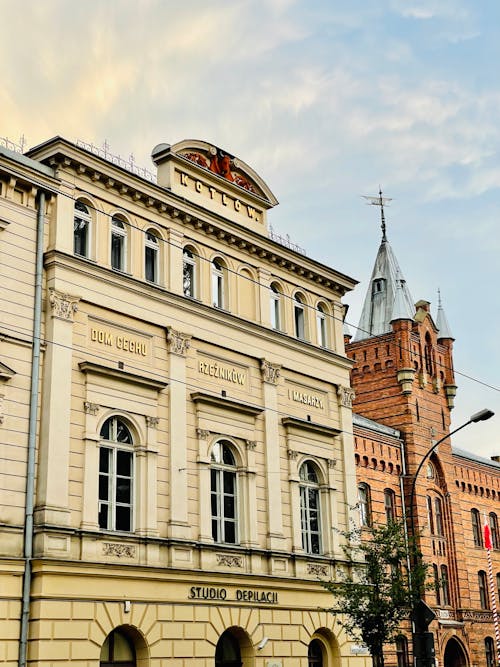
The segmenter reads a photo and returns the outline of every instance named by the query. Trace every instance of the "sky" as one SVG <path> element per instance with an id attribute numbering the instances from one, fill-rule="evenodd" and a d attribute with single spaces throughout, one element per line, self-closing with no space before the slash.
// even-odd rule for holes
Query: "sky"
<path id="1" fill-rule="evenodd" d="M 381 237 L 379 209 L 367 205 L 362 195 L 375 195 L 380 188 L 392 200 L 386 210 L 387 234 L 414 299 L 428 299 L 435 315 L 438 289 L 455 341 L 455 370 L 458 389 L 452 424 L 455 429 L 484 407 L 497 412 L 491 420 L 466 427 L 453 440 L 454 445 L 484 456 L 500 455 L 499 303 L 500 263 L 499 207 L 500 197 L 500 6 L 496 0 L 317 0 L 149 0 L 0 0 L 2 83 L 0 87 L 0 137 L 24 141 L 26 149 L 56 135 L 101 145 L 106 141 L 114 153 L 152 170 L 151 151 L 156 144 L 194 138 L 208 141 L 245 161 L 263 178 L 280 202 L 267 216 L 274 230 L 302 247 L 308 255 L 360 281 L 360 285 L 343 300 L 350 305 L 347 321 L 355 328 Z"/>

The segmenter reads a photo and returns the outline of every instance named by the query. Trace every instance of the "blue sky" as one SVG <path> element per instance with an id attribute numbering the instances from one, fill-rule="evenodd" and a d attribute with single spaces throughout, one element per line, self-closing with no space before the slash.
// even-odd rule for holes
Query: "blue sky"
<path id="1" fill-rule="evenodd" d="M 112 151 L 151 169 L 150 152 L 154 145 L 193 137 L 210 141 L 244 160 L 264 178 L 281 203 L 268 216 L 276 232 L 288 235 L 311 256 L 358 279 L 361 284 L 345 301 L 350 304 L 349 323 L 356 325 L 380 238 L 378 210 L 365 205 L 361 195 L 377 193 L 379 184 L 392 201 L 386 212 L 389 238 L 414 298 L 427 298 L 436 308 L 438 287 L 454 336 L 458 391 L 453 426 L 457 426 L 482 407 L 494 409 L 498 416 L 486 423 L 465 428 L 453 442 L 484 456 L 500 454 L 499 308 L 500 240 L 498 229 L 500 194 L 500 6 L 494 1 L 428 0 L 298 0 L 218 0 L 88 0 L 78 3 L 68 0 L 0 0 L 2 83 L 0 90 L 0 136 L 16 140 L 23 134 L 29 147 L 57 134 L 100 144 L 107 139 Z"/>

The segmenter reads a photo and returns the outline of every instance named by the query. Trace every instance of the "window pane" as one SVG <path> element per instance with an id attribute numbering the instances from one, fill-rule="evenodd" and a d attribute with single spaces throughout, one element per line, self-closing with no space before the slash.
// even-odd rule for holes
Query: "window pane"
<path id="1" fill-rule="evenodd" d="M 99 467 L 99 471 L 104 473 L 108 473 L 110 469 L 110 458 L 111 450 L 105 447 L 101 447 L 99 450 L 99 460 L 100 458 Z"/>
<path id="2" fill-rule="evenodd" d="M 224 472 L 223 478 L 224 492 L 225 494 L 229 494 L 234 495 L 235 489 L 235 477 L 234 473 Z"/>
<path id="3" fill-rule="evenodd" d="M 235 523 L 226 521 L 224 523 L 224 541 L 228 543 L 234 544 L 236 541 L 235 527 Z"/>
<path id="4" fill-rule="evenodd" d="M 156 274 L 157 252 L 155 248 L 147 247 L 145 249 L 145 276 L 147 281 L 152 282 L 156 282 L 157 278 Z"/>
<path id="5" fill-rule="evenodd" d="M 235 506 L 234 497 L 232 496 L 224 496 L 224 517 L 227 518 L 234 518 L 235 516 Z"/>
<path id="6" fill-rule="evenodd" d="M 105 500 L 105 501 L 109 500 L 109 476 L 101 474 L 99 477 L 99 500 Z"/>
<path id="7" fill-rule="evenodd" d="M 132 437 L 130 432 L 126 425 L 121 421 L 115 418 L 116 428 L 116 441 L 120 443 L 128 444 L 132 444 Z"/>
<path id="8" fill-rule="evenodd" d="M 131 531 L 131 507 L 118 506 L 116 509 L 116 530 L 125 531 Z"/>
<path id="9" fill-rule="evenodd" d="M 116 495 L 116 501 L 119 503 L 125 503 L 130 505 L 131 499 L 131 479 L 117 478 Z"/>
<path id="10" fill-rule="evenodd" d="M 119 450 L 117 452 L 117 474 L 121 476 L 131 477 L 132 453 Z"/>
<path id="11" fill-rule="evenodd" d="M 99 505 L 99 513 L 98 517 L 99 527 L 103 529 L 108 529 L 109 525 L 108 524 L 108 518 L 109 508 L 108 504 L 100 502 Z"/>

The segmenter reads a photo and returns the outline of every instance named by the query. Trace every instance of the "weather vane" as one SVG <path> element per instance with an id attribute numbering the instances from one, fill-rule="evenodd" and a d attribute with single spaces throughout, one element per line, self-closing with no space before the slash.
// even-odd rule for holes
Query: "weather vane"
<path id="1" fill-rule="evenodd" d="M 384 206 L 390 202 L 393 198 L 383 197 L 382 192 L 379 185 L 379 192 L 378 196 L 362 196 L 367 200 L 367 204 L 370 205 L 379 206 L 381 210 L 381 219 L 382 237 L 382 241 L 386 241 L 386 227 L 384 210 Z"/>

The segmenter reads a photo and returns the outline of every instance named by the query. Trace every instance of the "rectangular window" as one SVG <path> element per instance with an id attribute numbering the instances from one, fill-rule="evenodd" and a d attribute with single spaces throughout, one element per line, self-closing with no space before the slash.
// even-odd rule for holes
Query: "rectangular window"
<path id="1" fill-rule="evenodd" d="M 147 281 L 155 283 L 157 282 L 157 252 L 156 248 L 147 246 L 145 248 L 145 276 Z"/>
<path id="2" fill-rule="evenodd" d="M 99 452 L 99 509 L 98 513 L 99 527 L 103 529 L 130 532 L 132 528 L 132 520 L 133 462 L 133 453 L 129 451 L 105 447 L 100 447 Z"/>

